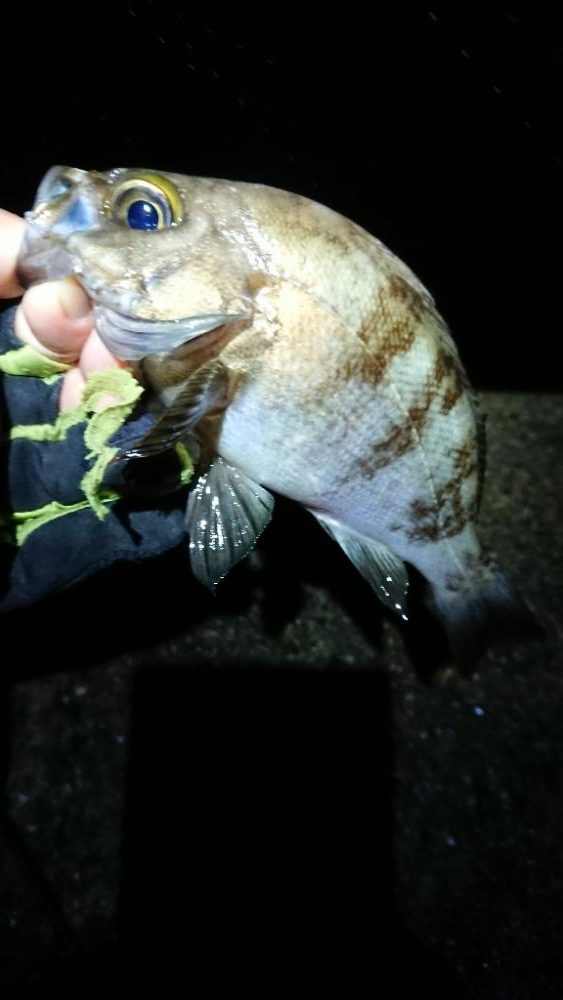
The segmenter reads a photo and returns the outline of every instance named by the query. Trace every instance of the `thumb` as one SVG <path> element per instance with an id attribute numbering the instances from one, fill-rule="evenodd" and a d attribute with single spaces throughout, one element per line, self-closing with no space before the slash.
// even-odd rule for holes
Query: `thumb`
<path id="1" fill-rule="evenodd" d="M 15 321 L 15 333 L 22 342 L 29 344 L 48 357 L 54 360 L 71 363 L 77 360 L 93 326 L 93 317 L 90 300 L 75 279 L 68 278 L 63 280 L 42 283 L 32 287 L 25 294 L 16 314 Z"/>
<path id="2" fill-rule="evenodd" d="M 17 282 L 15 270 L 17 257 L 24 230 L 24 223 L 22 219 L 15 215 L 0 208 L 0 298 L 11 298 L 21 295 L 23 290 Z"/>

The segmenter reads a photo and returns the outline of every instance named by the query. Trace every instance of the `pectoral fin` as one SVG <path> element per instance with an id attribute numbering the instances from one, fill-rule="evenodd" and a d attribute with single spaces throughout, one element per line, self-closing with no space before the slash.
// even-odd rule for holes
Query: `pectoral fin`
<path id="1" fill-rule="evenodd" d="M 359 571 L 370 584 L 383 604 L 406 620 L 406 596 L 408 588 L 408 575 L 404 562 L 384 544 L 366 538 L 344 528 L 335 521 L 315 514 L 318 521 L 327 532 L 340 546 Z"/>
<path id="2" fill-rule="evenodd" d="M 186 512 L 186 526 L 190 539 L 189 543 L 191 563 L 194 574 L 199 581 L 211 589 L 220 581 L 235 564 L 248 554 L 270 519 L 274 504 L 274 498 L 269 492 L 238 469 L 217 456 L 206 472 L 200 477 L 189 495 Z"/>
<path id="3" fill-rule="evenodd" d="M 155 422 L 150 430 L 140 439 L 121 453 L 117 458 L 124 459 L 143 458 L 156 455 L 169 449 L 193 430 L 206 413 L 225 404 L 228 385 L 228 371 L 220 361 L 214 360 L 193 373 L 174 401 Z"/>

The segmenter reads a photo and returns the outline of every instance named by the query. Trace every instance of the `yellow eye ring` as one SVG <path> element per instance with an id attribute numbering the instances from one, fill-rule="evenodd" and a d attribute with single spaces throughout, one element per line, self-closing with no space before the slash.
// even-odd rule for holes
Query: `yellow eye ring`
<path id="1" fill-rule="evenodd" d="M 133 229 L 151 230 L 167 228 L 177 224 L 182 220 L 183 204 L 178 190 L 167 178 L 155 173 L 143 172 L 130 175 L 116 185 L 110 202 L 109 209 L 115 221 Z"/>

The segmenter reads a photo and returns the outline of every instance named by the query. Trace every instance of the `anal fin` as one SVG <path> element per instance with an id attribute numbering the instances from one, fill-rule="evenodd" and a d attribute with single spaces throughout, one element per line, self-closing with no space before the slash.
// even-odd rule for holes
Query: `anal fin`
<path id="1" fill-rule="evenodd" d="M 225 576 L 232 567 L 250 552 L 260 534 L 269 522 L 274 504 L 274 496 L 236 467 L 229 464 L 220 457 L 216 457 L 206 472 L 202 474 L 189 494 L 186 511 L 186 526 L 189 536 L 190 557 L 193 573 L 199 581 L 211 589 Z"/>
<path id="2" fill-rule="evenodd" d="M 328 534 L 338 543 L 351 561 L 372 587 L 383 604 L 406 621 L 406 598 L 408 587 L 408 575 L 404 562 L 384 544 L 365 537 L 342 527 L 338 522 L 315 513 L 315 517 Z"/>

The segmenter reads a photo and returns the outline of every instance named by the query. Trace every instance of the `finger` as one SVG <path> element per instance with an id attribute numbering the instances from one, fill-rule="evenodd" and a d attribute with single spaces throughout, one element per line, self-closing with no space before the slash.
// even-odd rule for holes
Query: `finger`
<path id="1" fill-rule="evenodd" d="M 65 373 L 59 397 L 59 410 L 64 411 L 73 409 L 79 404 L 81 396 L 82 390 L 85 384 L 85 380 L 79 367 L 75 367 Z"/>
<path id="2" fill-rule="evenodd" d="M 0 208 L 0 298 L 11 298 L 21 295 L 23 290 L 17 281 L 15 271 L 17 257 L 24 230 L 24 223 L 22 219 L 15 215 Z"/>
<path id="3" fill-rule="evenodd" d="M 87 380 L 90 374 L 110 368 L 123 368 L 128 366 L 122 361 L 112 354 L 99 337 L 95 329 L 88 339 L 80 356 L 79 367 L 84 379 Z M 115 397 L 108 393 L 99 402 L 96 408 L 98 412 L 119 401 Z"/>
<path id="4" fill-rule="evenodd" d="M 128 367 L 126 363 L 122 361 L 112 354 L 103 342 L 94 328 L 89 336 L 81 352 L 79 363 L 80 369 L 86 380 L 91 373 L 110 368 L 123 368 Z"/>
<path id="5" fill-rule="evenodd" d="M 15 330 L 19 339 L 32 346 L 51 359 L 71 363 L 77 360 L 93 326 L 93 317 L 90 300 L 75 279 L 69 278 L 59 281 L 41 283 L 29 289 L 25 294 L 16 314 L 15 321 Z"/>
<path id="6" fill-rule="evenodd" d="M 94 329 L 86 341 L 81 353 L 78 366 L 72 369 L 65 374 L 59 400 L 59 410 L 65 410 L 72 409 L 79 404 L 82 391 L 90 374 L 110 368 L 126 367 L 125 363 L 116 358 L 103 343 Z M 98 404 L 97 409 L 102 410 L 118 401 L 109 392 Z"/>

